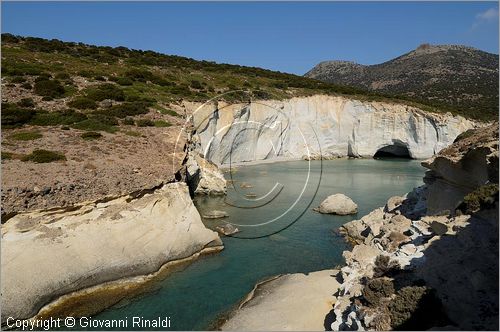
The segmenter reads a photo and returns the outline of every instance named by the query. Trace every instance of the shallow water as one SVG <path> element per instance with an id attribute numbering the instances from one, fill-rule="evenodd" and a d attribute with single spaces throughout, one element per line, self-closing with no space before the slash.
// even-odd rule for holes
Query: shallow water
<path id="1" fill-rule="evenodd" d="M 256 282 L 277 274 L 311 271 L 332 268 L 343 263 L 342 252 L 347 246 L 341 237 L 333 231 L 344 223 L 359 218 L 375 208 L 383 205 L 390 196 L 403 194 L 422 184 L 423 169 L 418 161 L 399 159 L 371 160 L 358 160 L 306 161 L 283 162 L 240 167 L 226 172 L 226 178 L 234 178 L 234 188 L 230 188 L 227 198 L 197 198 L 195 203 L 202 215 L 212 209 L 224 210 L 229 214 L 229 218 L 205 220 L 205 224 L 210 227 L 227 222 L 237 224 L 241 232 L 232 237 L 223 237 L 225 248 L 221 253 L 203 257 L 184 269 L 159 282 L 154 291 L 111 308 L 94 317 L 96 319 L 122 319 L 126 317 L 139 316 L 149 319 L 170 316 L 172 330 L 201 330 L 209 328 L 218 317 L 232 308 L 251 290 Z M 322 215 L 311 210 L 326 197 L 335 193 L 343 193 L 352 198 L 359 206 L 358 215 L 342 216 Z M 241 188 L 242 181 L 248 183 L 252 188 Z M 255 198 L 245 197 L 249 193 L 257 194 Z M 276 186 L 275 190 L 263 198 L 271 189 Z M 284 215 L 275 221 L 269 221 Z"/>

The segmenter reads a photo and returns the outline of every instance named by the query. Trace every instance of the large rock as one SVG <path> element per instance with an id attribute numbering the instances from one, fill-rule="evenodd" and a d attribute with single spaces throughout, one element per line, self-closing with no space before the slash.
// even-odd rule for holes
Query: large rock
<path id="1" fill-rule="evenodd" d="M 223 174 L 216 165 L 206 160 L 199 154 L 195 152 L 189 152 L 186 164 L 186 179 L 191 191 L 193 194 L 208 195 L 224 195 L 227 191 L 227 185 Z"/>
<path id="2" fill-rule="evenodd" d="M 334 303 L 333 294 L 337 292 L 339 284 L 334 276 L 339 272 L 335 270 L 325 270 L 307 274 L 296 274 L 284 275 L 256 285 L 245 301 L 240 306 L 222 326 L 221 330 L 278 331 L 324 331 L 328 315 Z"/>
<path id="3" fill-rule="evenodd" d="M 203 153 L 207 159 L 219 165 L 228 163 L 280 158 L 299 159 L 316 159 L 320 157 L 330 158 L 334 156 L 372 157 L 380 149 L 406 152 L 412 158 L 428 158 L 452 142 L 461 133 L 474 126 L 473 122 L 462 117 L 449 114 L 428 113 L 410 106 L 381 102 L 364 102 L 339 96 L 314 95 L 280 101 L 272 100 L 258 101 L 247 104 L 228 104 L 221 102 L 212 105 L 186 104 L 186 109 L 197 110 L 193 114 L 193 122 L 200 145 L 198 151 Z"/>
<path id="4" fill-rule="evenodd" d="M 222 243 L 217 233 L 205 228 L 198 213 L 189 196 L 187 185 L 179 183 L 171 183 L 152 193 L 139 198 L 123 197 L 102 203 L 88 203 L 72 210 L 53 210 L 18 214 L 2 225 L 1 252 L 1 266 L 2 322 L 8 317 L 24 319 L 29 318 L 36 314 L 42 306 L 65 294 L 109 282 L 156 272 L 166 263 L 185 259 L 212 248 L 222 249 Z"/>
<path id="5" fill-rule="evenodd" d="M 350 198 L 344 195 L 339 193 L 340 194 L 336 194 L 328 196 L 315 210 L 321 213 L 327 214 L 348 215 L 357 213 L 357 204 L 353 202 Z"/>

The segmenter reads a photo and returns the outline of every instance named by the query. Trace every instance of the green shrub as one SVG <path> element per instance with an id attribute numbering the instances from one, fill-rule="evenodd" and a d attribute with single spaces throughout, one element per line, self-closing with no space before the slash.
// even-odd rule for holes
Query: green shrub
<path id="1" fill-rule="evenodd" d="M 55 74 L 55 78 L 57 79 L 66 80 L 71 78 L 69 74 L 65 72 L 59 72 Z"/>
<path id="2" fill-rule="evenodd" d="M 61 97 L 64 95 L 65 91 L 64 87 L 63 87 L 59 81 L 55 80 L 41 80 L 37 82 L 36 82 L 34 86 L 34 89 L 35 93 L 41 96 L 55 98 Z"/>
<path id="3" fill-rule="evenodd" d="M 399 328 L 403 326 L 411 317 L 414 312 L 419 308 L 423 299 L 428 293 L 428 289 L 426 287 L 411 286 L 403 288 L 398 292 L 396 296 L 391 302 L 388 307 L 390 313 L 391 319 L 391 324 L 393 328 Z"/>
<path id="4" fill-rule="evenodd" d="M 155 124 L 152 120 L 146 119 L 139 119 L 136 121 L 136 125 L 140 127 L 151 127 L 155 126 Z"/>
<path id="5" fill-rule="evenodd" d="M 196 80 L 192 80 L 190 83 L 190 87 L 194 89 L 200 90 L 204 88 L 202 83 L 201 82 Z"/>
<path id="6" fill-rule="evenodd" d="M 96 114 L 83 121 L 76 123 L 72 125 L 73 128 L 88 131 L 103 131 L 111 133 L 115 133 L 118 129 L 114 126 L 119 125 L 115 118 L 109 117 L 102 115 Z"/>
<path id="7" fill-rule="evenodd" d="M 144 82 L 151 79 L 153 76 L 153 75 L 150 71 L 146 70 L 138 69 L 131 69 L 126 72 L 125 75 L 127 77 L 134 80 Z"/>
<path id="8" fill-rule="evenodd" d="M 98 75 L 94 77 L 95 80 L 100 81 L 106 81 L 106 80 L 103 76 L 99 75 Z"/>
<path id="9" fill-rule="evenodd" d="M 27 83 L 24 83 L 20 86 L 25 89 L 30 90 L 33 88 L 31 84 L 26 82 Z"/>
<path id="10" fill-rule="evenodd" d="M 368 281 L 364 287 L 362 293 L 365 300 L 369 306 L 373 306 L 378 304 L 382 298 L 386 298 L 391 296 L 395 292 L 393 283 L 390 279 L 384 278 L 376 278 Z"/>
<path id="11" fill-rule="evenodd" d="M 116 83 L 123 86 L 129 86 L 133 84 L 133 82 L 130 78 L 126 77 L 119 77 L 118 79 L 117 77 Z"/>
<path id="12" fill-rule="evenodd" d="M 181 116 L 178 113 L 173 110 L 169 109 L 165 109 L 161 108 L 160 110 L 159 108 L 159 111 L 161 114 L 175 116 Z"/>
<path id="13" fill-rule="evenodd" d="M 67 103 L 68 106 L 82 110 L 87 109 L 96 109 L 97 107 L 97 103 L 93 100 L 89 98 L 85 97 L 78 97 Z"/>
<path id="14" fill-rule="evenodd" d="M 54 151 L 45 150 L 39 149 L 41 150 L 34 150 L 32 153 L 25 156 L 20 159 L 23 161 L 31 161 L 37 163 L 47 163 L 55 161 L 66 160 L 66 157 L 62 153 Z"/>
<path id="15" fill-rule="evenodd" d="M 393 260 L 391 261 L 389 256 L 381 255 L 380 255 L 376 257 L 374 269 L 374 277 L 378 277 L 387 276 L 391 275 L 392 272 L 400 269 L 400 266 L 398 262 Z"/>
<path id="16" fill-rule="evenodd" d="M 31 109 L 21 108 L 16 105 L 8 103 L 2 103 L 1 116 L 1 122 L 2 128 L 6 129 L 19 127 L 30 122 L 35 115 L 35 111 Z"/>
<path id="17" fill-rule="evenodd" d="M 69 125 L 83 121 L 87 119 L 87 115 L 70 109 L 67 110 L 50 112 L 44 111 L 37 111 L 34 115 L 30 120 L 29 123 L 33 125 L 44 126 Z"/>
<path id="18" fill-rule="evenodd" d="M 123 125 L 133 125 L 135 124 L 135 120 L 134 122 L 133 118 L 128 117 L 122 120 L 122 122 Z"/>
<path id="19" fill-rule="evenodd" d="M 15 140 L 19 140 L 26 141 L 38 139 L 44 136 L 39 132 L 37 131 L 28 131 L 24 132 L 18 132 L 13 134 L 8 137 Z"/>
<path id="20" fill-rule="evenodd" d="M 125 103 L 114 105 L 110 108 L 106 110 L 99 111 L 99 113 L 105 114 L 109 116 L 112 116 L 120 118 L 124 118 L 128 116 L 134 116 L 148 113 L 147 103 L 141 102 L 125 102 Z"/>
<path id="21" fill-rule="evenodd" d="M 22 83 L 26 82 L 26 78 L 25 78 L 21 76 L 15 76 L 11 78 L 10 82 L 13 83 Z"/>
<path id="22" fill-rule="evenodd" d="M 7 152 L 2 151 L 1 154 L 1 160 L 11 160 L 13 157 L 13 153 Z"/>
<path id="23" fill-rule="evenodd" d="M 139 132 L 135 131 L 126 131 L 123 133 L 129 136 L 138 137 L 142 135 Z"/>
<path id="24" fill-rule="evenodd" d="M 498 201 L 498 195 L 499 193 L 498 188 L 498 184 L 488 184 L 480 187 L 465 196 L 462 203 L 458 206 L 458 210 L 462 211 L 462 212 L 467 214 L 471 214 L 480 210 L 494 206 L 495 202 Z"/>
<path id="25" fill-rule="evenodd" d="M 94 76 L 95 74 L 94 72 L 87 70 L 82 70 L 77 73 L 78 75 L 83 77 L 90 78 Z"/>
<path id="26" fill-rule="evenodd" d="M 86 140 L 93 140 L 98 139 L 102 137 L 102 134 L 98 132 L 90 131 L 88 132 L 86 132 L 82 134 L 81 133 L 81 137 Z"/>
<path id="27" fill-rule="evenodd" d="M 95 101 L 102 101 L 106 99 L 109 99 L 117 101 L 125 101 L 125 95 L 122 89 L 115 85 L 110 83 L 105 83 L 99 85 L 95 87 L 90 87 L 84 90 L 87 97 Z"/>
<path id="28" fill-rule="evenodd" d="M 32 108 L 36 105 L 35 104 L 32 98 L 23 98 L 16 104 L 21 107 Z"/>
<path id="29" fill-rule="evenodd" d="M 162 120 L 156 120 L 158 121 L 154 121 L 154 126 L 157 127 L 168 127 L 172 126 L 172 124 L 166 121 Z"/>

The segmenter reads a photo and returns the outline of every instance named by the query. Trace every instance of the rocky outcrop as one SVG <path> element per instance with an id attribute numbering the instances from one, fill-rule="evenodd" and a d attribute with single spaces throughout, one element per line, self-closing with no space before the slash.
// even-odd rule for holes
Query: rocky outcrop
<path id="1" fill-rule="evenodd" d="M 498 124 L 494 124 L 488 127 L 477 130 L 471 130 L 459 136 L 454 144 L 444 149 L 422 164 L 429 169 L 424 179 L 428 189 L 430 198 L 427 203 L 428 212 L 432 214 L 444 211 L 454 211 L 458 204 L 466 194 L 487 183 L 498 183 Z"/>
<path id="2" fill-rule="evenodd" d="M 459 137 L 455 143 L 424 164 L 431 169 L 434 180 L 402 197 L 391 197 L 385 207 L 377 209 L 362 218 L 343 225 L 341 231 L 354 246 L 352 250 L 343 253 L 347 263 L 341 270 L 342 283 L 333 310 L 336 318 L 330 327 L 334 330 L 366 330 L 410 329 L 425 330 L 433 328 L 476 330 L 498 330 L 498 123 L 486 128 L 469 132 Z"/>
<path id="3" fill-rule="evenodd" d="M 338 289 L 338 283 L 335 277 L 337 270 L 326 270 L 310 273 L 306 275 L 298 273 L 279 276 L 256 285 L 252 291 L 231 316 L 222 326 L 221 330 L 278 331 L 321 331 L 325 329 L 325 318 L 329 313 L 334 299 L 332 295 Z"/>
<path id="4" fill-rule="evenodd" d="M 356 157 L 372 157 L 379 151 L 407 155 L 412 158 L 428 158 L 452 142 L 461 133 L 473 127 L 474 123 L 462 117 L 449 114 L 428 113 L 410 106 L 380 102 L 364 102 L 347 98 L 322 95 L 309 96 L 279 101 L 257 101 L 246 104 L 229 104 L 219 103 L 200 105 L 186 105 L 192 112 L 192 118 L 197 149 L 205 158 L 217 164 L 281 158 L 302 159 L 332 158 L 349 156 Z"/>
<path id="5" fill-rule="evenodd" d="M 329 196 L 316 208 L 314 210 L 321 213 L 327 214 L 348 215 L 357 213 L 357 208 L 358 208 L 357 204 L 353 202 L 350 198 L 342 194 L 335 194 Z"/>
<path id="6" fill-rule="evenodd" d="M 226 181 L 222 173 L 216 165 L 205 159 L 198 153 L 192 151 L 188 153 L 185 165 L 186 169 L 186 182 L 188 183 L 191 193 L 195 195 L 225 195 L 227 191 Z"/>
<path id="7" fill-rule="evenodd" d="M 172 183 L 139 197 L 125 196 L 105 202 L 88 203 L 66 210 L 58 209 L 17 214 L 2 225 L 1 266 L 2 319 L 9 317 L 25 319 L 33 316 L 45 305 L 59 298 L 89 289 L 98 292 L 100 284 L 107 284 L 154 273 L 169 262 L 184 261 L 202 252 L 222 249 L 222 243 L 217 233 L 206 229 L 189 196 L 187 185 L 180 183 Z M 100 298 L 91 305 L 98 306 L 104 300 Z M 126 288 L 132 285 L 126 283 Z"/>

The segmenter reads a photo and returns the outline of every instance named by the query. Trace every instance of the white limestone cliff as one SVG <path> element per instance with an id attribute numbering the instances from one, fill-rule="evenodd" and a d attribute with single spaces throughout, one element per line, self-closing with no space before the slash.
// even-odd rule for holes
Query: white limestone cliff
<path id="1" fill-rule="evenodd" d="M 458 116 L 425 112 L 417 108 L 403 105 L 383 102 L 364 102 L 337 96 L 316 95 L 308 97 L 301 97 L 280 101 L 257 101 L 245 104 L 227 104 L 223 103 L 202 105 L 190 104 L 185 105 L 193 115 L 194 136 L 198 145 L 197 150 L 209 160 L 219 165 L 229 163 L 279 158 L 292 159 L 315 159 L 319 157 L 327 158 L 351 156 L 356 157 L 373 157 L 378 150 L 400 154 L 408 154 L 411 158 L 420 159 L 430 157 L 449 144 L 461 133 L 475 126 L 474 122 Z"/>

